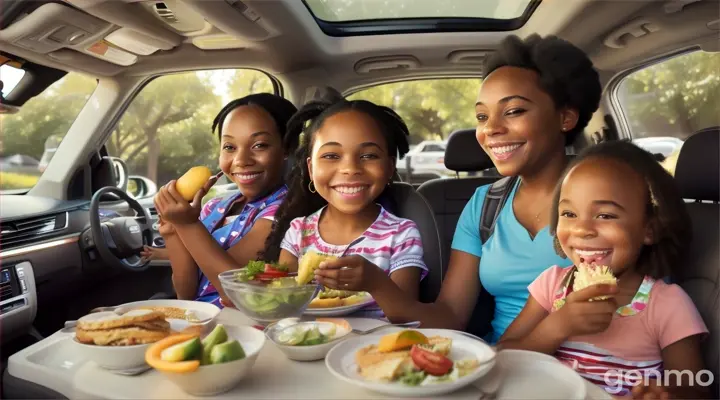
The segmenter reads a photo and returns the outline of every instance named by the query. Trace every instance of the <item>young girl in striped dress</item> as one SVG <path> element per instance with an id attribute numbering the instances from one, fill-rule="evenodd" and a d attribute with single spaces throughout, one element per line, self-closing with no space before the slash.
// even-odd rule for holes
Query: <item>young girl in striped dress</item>
<path id="1" fill-rule="evenodd" d="M 265 260 L 274 260 L 279 255 L 271 253 L 280 249 L 279 262 L 288 265 L 291 270 L 296 270 L 300 259 L 309 251 L 339 258 L 321 265 L 315 276 L 319 283 L 330 289 L 368 292 L 372 295 L 379 289 L 390 284 L 405 295 L 417 298 L 421 280 L 426 274 L 421 237 L 414 222 L 394 215 L 379 204 L 379 200 L 392 184 L 397 153 L 402 157 L 408 150 L 408 129 L 400 117 L 390 109 L 363 100 L 353 101 L 338 99 L 334 101 L 314 101 L 302 107 L 289 123 L 289 132 L 296 132 L 295 125 L 308 126 L 290 147 L 295 149 L 297 164 L 290 182 L 288 196 L 276 214 L 276 223 L 266 246 Z M 382 312 L 378 310 L 371 316 L 383 316 Z M 377 304 L 382 308 L 382 301 L 376 297 Z"/>

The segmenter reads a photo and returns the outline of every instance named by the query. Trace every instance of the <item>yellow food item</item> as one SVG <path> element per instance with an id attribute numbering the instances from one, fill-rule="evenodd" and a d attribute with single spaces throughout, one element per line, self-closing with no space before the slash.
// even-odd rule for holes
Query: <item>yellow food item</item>
<path id="1" fill-rule="evenodd" d="M 200 361 L 196 360 L 173 362 L 161 360 L 161 355 L 162 351 L 172 346 L 192 339 L 198 337 L 196 334 L 178 334 L 169 336 L 151 345 L 147 350 L 145 354 L 145 360 L 147 364 L 156 369 L 167 372 L 182 373 L 188 373 L 197 370 L 200 366 Z"/>
<path id="2" fill-rule="evenodd" d="M 386 353 L 406 349 L 411 347 L 416 344 L 428 344 L 429 342 L 428 338 L 423 334 L 417 331 L 411 330 L 404 330 L 395 333 L 383 336 L 378 343 L 378 351 L 382 353 Z"/>
<path id="3" fill-rule="evenodd" d="M 593 285 L 604 284 L 614 285 L 617 284 L 617 280 L 608 266 L 599 266 L 584 264 L 585 263 L 578 265 L 577 270 L 574 274 L 573 291 L 578 291 Z M 610 297 L 608 296 L 599 296 L 597 297 L 590 300 L 604 300 Z"/>
<path id="4" fill-rule="evenodd" d="M 197 166 L 191 168 L 182 176 L 177 180 L 175 186 L 177 190 L 186 201 L 192 201 L 196 193 L 205 185 L 212 175 L 210 169 L 204 166 Z"/>
<path id="5" fill-rule="evenodd" d="M 320 263 L 324 261 L 337 259 L 337 257 L 319 254 L 313 251 L 308 251 L 301 259 L 298 268 L 298 273 L 296 277 L 296 282 L 300 285 L 304 285 L 313 280 L 315 270 L 319 268 Z"/>

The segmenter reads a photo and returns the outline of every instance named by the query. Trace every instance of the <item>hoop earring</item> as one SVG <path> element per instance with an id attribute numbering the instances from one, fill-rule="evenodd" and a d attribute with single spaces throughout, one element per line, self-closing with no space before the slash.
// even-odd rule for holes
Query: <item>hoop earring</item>
<path id="1" fill-rule="evenodd" d="M 311 180 L 308 185 L 308 190 L 312 193 L 317 193 L 317 192 L 313 186 L 313 181 Z"/>

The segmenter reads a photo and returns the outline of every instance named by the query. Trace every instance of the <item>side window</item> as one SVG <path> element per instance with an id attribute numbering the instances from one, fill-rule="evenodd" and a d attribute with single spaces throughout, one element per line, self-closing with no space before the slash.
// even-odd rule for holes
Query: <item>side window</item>
<path id="1" fill-rule="evenodd" d="M 0 192 L 11 190 L 29 190 L 34 186 L 48 165 L 61 141 L 97 86 L 97 79 L 70 71 L 65 76 L 46 88 L 43 92 L 27 101 L 16 113 L 0 114 Z M 4 65 L 1 71 L 3 84 L 2 97 L 9 95 L 25 74 L 23 70 Z"/>
<path id="2" fill-rule="evenodd" d="M 618 99 L 634 142 L 657 156 L 670 171 L 674 171 L 674 161 L 684 141 L 695 132 L 713 126 L 720 126 L 720 70 L 720 53 L 711 53 L 696 51 L 671 58 L 632 73 L 622 80 L 618 87 Z"/>
<path id="3" fill-rule="evenodd" d="M 445 147 L 435 144 L 428 144 L 423 148 L 423 152 L 443 152 L 445 151 Z"/>
<path id="4" fill-rule="evenodd" d="M 218 159 L 219 145 L 216 136 L 211 133 L 212 122 L 219 110 L 229 101 L 249 94 L 265 92 L 274 93 L 274 87 L 271 78 L 261 71 L 234 69 L 190 72 L 161 76 L 148 83 L 132 102 L 123 115 L 106 145 L 110 155 L 121 158 L 127 163 L 131 180 L 127 188 L 131 194 L 142 196 L 146 193 L 137 193 L 136 181 L 140 177 L 146 178 L 160 187 L 172 179 L 176 179 L 193 166 L 206 165 L 214 171 L 218 170 Z M 212 197 L 219 190 L 230 190 L 234 188 L 219 182 L 206 199 Z"/>
<path id="5" fill-rule="evenodd" d="M 424 141 L 445 141 L 450 134 L 456 130 L 474 128 L 476 124 L 474 107 L 481 79 L 465 79 L 431 79 L 399 82 L 380 85 L 353 93 L 347 99 L 354 100 L 367 100 L 393 109 L 403 118 L 409 128 L 411 148 L 410 171 L 407 170 L 407 163 L 403 160 L 398 161 L 398 172 L 403 176 L 409 176 L 411 182 L 417 184 L 432 179 L 454 176 L 454 172 L 447 170 L 444 165 L 442 156 L 438 155 L 433 157 L 413 155 L 415 146 Z M 427 143 L 422 146 L 422 152 L 444 152 L 444 145 Z"/>

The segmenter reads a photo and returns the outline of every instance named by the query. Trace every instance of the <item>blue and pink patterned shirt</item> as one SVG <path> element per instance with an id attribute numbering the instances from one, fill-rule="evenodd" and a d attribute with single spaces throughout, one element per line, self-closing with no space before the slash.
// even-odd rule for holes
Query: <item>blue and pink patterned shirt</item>
<path id="1" fill-rule="evenodd" d="M 227 250 L 245 236 L 252 228 L 258 219 L 268 219 L 272 221 L 279 207 L 287 194 L 287 186 L 283 185 L 274 192 L 267 196 L 245 204 L 240 213 L 236 215 L 227 216 L 234 203 L 242 199 L 242 194 L 238 192 L 222 197 L 217 197 L 208 201 L 203 208 L 200 215 L 200 220 L 223 249 Z M 222 308 L 218 292 L 210 281 L 199 269 L 199 283 L 196 301 L 208 302 Z"/>

